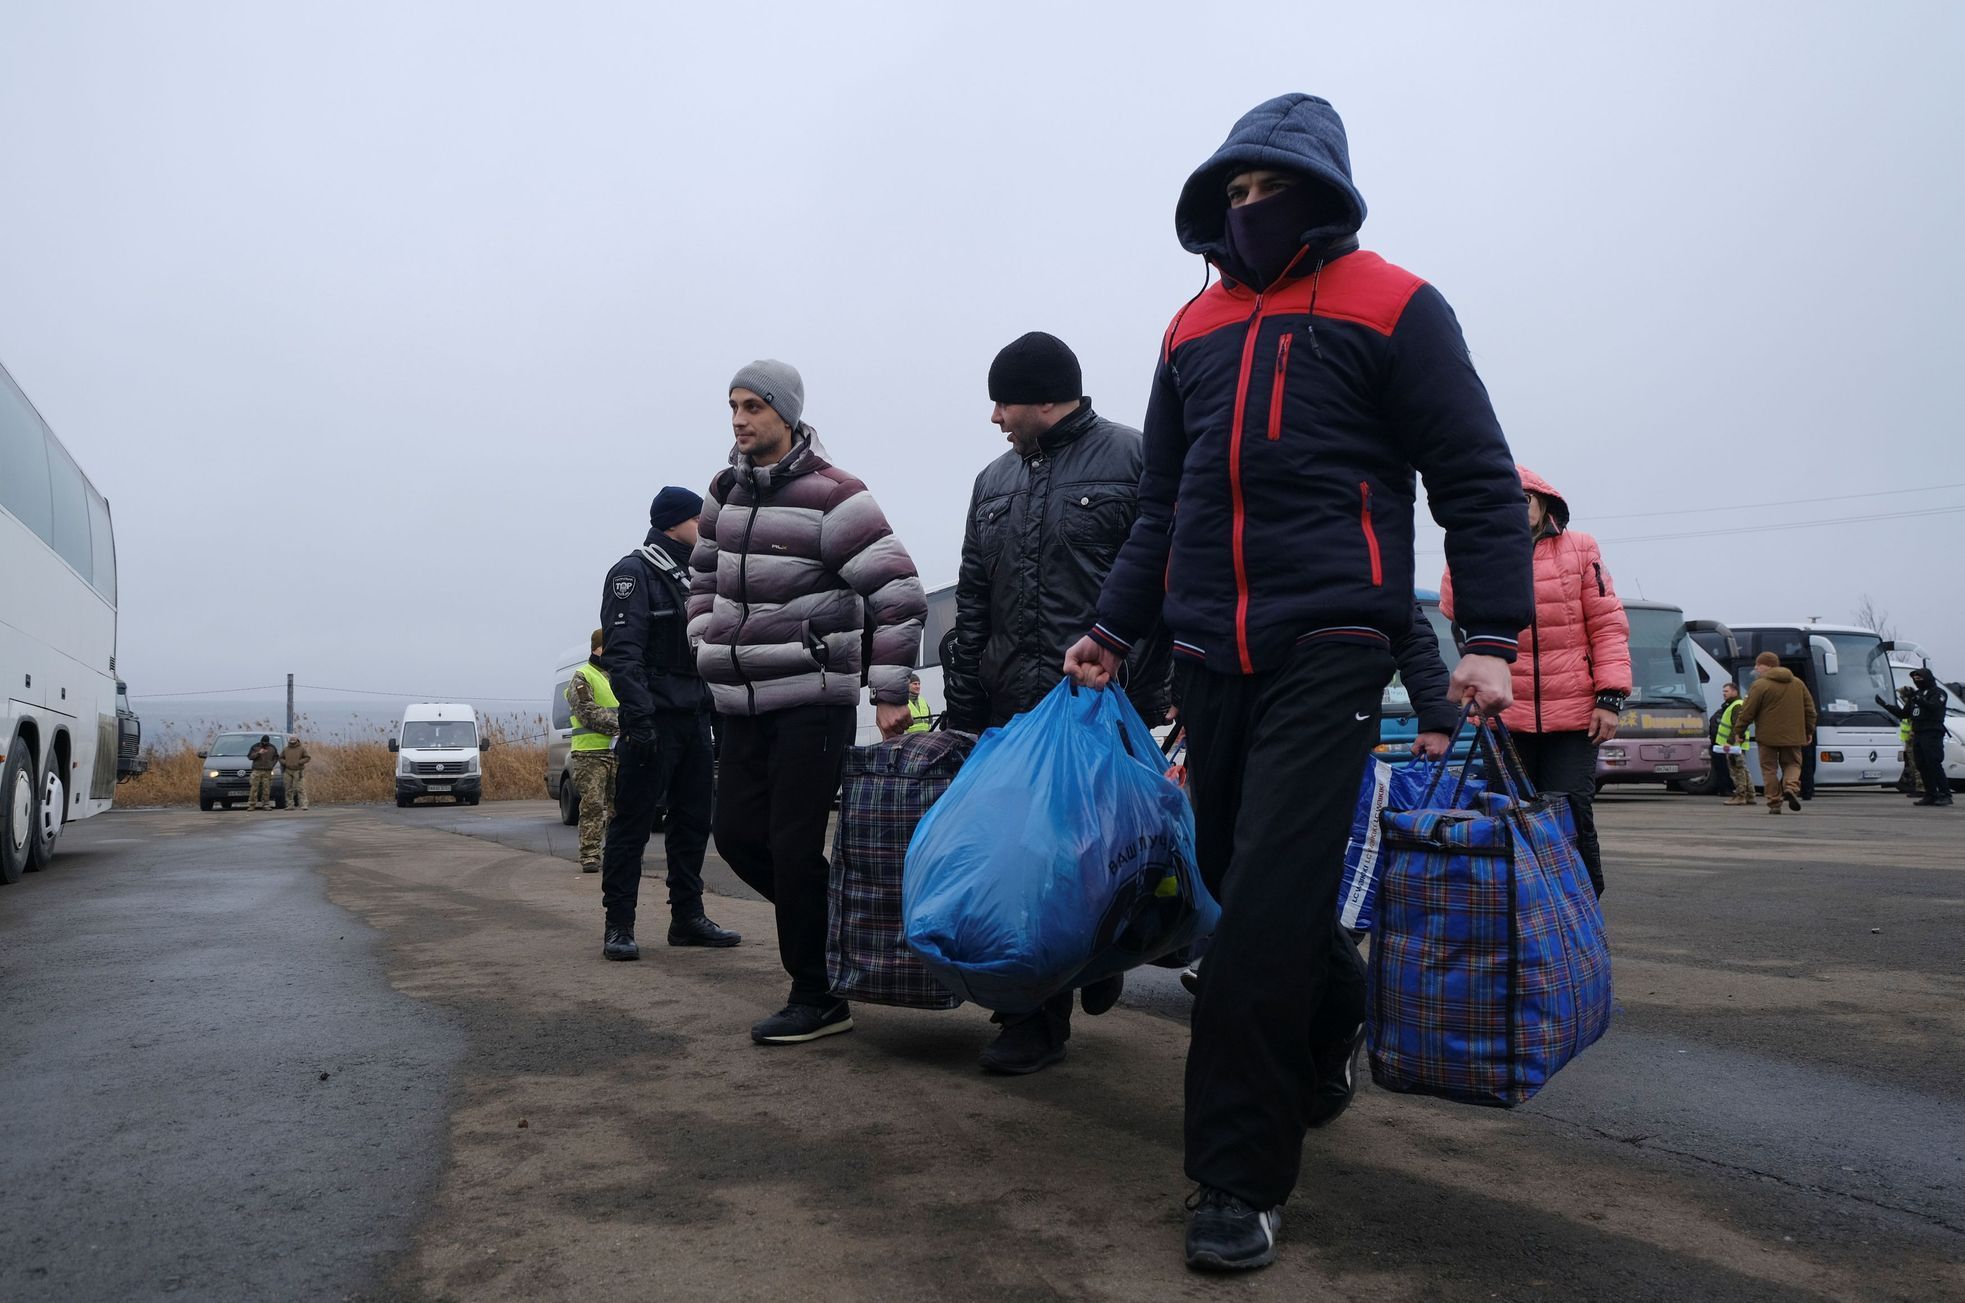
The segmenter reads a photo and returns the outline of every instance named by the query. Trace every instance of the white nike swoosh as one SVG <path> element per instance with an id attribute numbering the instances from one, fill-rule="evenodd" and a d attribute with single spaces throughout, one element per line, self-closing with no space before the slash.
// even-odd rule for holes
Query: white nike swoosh
<path id="1" fill-rule="evenodd" d="M 1368 712 L 1364 713 L 1358 713 L 1354 716 L 1356 720 L 1362 722 L 1367 720 L 1371 717 Z"/>

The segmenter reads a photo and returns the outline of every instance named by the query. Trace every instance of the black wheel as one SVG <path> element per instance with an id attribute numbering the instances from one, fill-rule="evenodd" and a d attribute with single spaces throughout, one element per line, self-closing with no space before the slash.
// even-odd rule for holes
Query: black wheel
<path id="1" fill-rule="evenodd" d="M 215 802 L 212 798 L 201 796 L 199 800 L 199 808 L 203 811 L 208 812 L 214 809 Z"/>
<path id="2" fill-rule="evenodd" d="M 476 794 L 461 798 L 463 802 L 473 807 L 479 805 L 481 798 L 481 794 Z"/>
<path id="3" fill-rule="evenodd" d="M 1713 770 L 1709 768 L 1705 774 L 1680 780 L 1672 785 L 1678 790 L 1688 794 L 1700 796 L 1712 794 L 1717 786 Z"/>
<path id="4" fill-rule="evenodd" d="M 11 741 L 4 765 L 0 770 L 0 883 L 16 883 L 28 867 L 35 824 L 36 798 L 32 758 L 25 741 L 17 737 Z"/>
<path id="5" fill-rule="evenodd" d="M 578 825 L 580 801 L 578 791 L 568 775 L 563 774 L 558 785 L 558 798 L 562 823 L 567 826 Z"/>
<path id="6" fill-rule="evenodd" d="M 398 795 L 396 798 L 396 804 L 398 808 L 409 808 L 413 803 L 413 798 L 408 796 Z"/>
<path id="7" fill-rule="evenodd" d="M 51 863 L 63 827 L 67 800 L 66 788 L 59 770 L 58 755 L 52 758 L 39 786 L 39 797 L 33 823 L 33 836 L 30 842 L 28 869 L 33 872 L 46 869 Z"/>

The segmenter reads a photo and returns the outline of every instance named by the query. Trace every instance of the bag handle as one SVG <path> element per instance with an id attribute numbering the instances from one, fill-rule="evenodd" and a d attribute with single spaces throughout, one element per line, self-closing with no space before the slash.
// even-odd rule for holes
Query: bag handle
<path id="1" fill-rule="evenodd" d="M 1475 740 L 1487 743 L 1487 749 L 1499 768 L 1503 791 L 1518 804 L 1535 800 L 1536 794 L 1505 725 L 1499 716 L 1476 716 L 1473 702 L 1464 705 L 1449 742 L 1449 758 L 1458 745 L 1470 718 L 1476 718 Z M 1470 745 L 1466 758 L 1456 766 L 1450 760 L 1436 769 L 1421 798 L 1421 808 L 1430 807 L 1440 781 L 1449 770 L 1454 770 L 1456 780 L 1449 798 L 1449 806 L 1457 808 L 1475 758 L 1475 748 Z"/>

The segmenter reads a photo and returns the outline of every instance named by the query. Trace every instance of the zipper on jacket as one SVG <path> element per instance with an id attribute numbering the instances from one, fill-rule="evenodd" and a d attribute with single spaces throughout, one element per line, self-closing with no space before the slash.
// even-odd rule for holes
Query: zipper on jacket
<path id="1" fill-rule="evenodd" d="M 1235 622 L 1235 635 L 1239 666 L 1244 675 L 1255 673 L 1247 636 L 1247 617 L 1250 600 L 1244 545 L 1245 509 L 1241 478 L 1241 452 L 1249 388 L 1260 329 L 1265 293 L 1257 293 L 1247 324 L 1232 420 L 1229 456 L 1229 473 L 1231 496 L 1231 552 L 1237 592 Z M 1308 251 L 1308 246 L 1303 246 L 1273 283 L 1280 285 Z"/>
<path id="2" fill-rule="evenodd" d="M 1271 394 L 1267 436 L 1269 441 L 1277 441 L 1281 438 L 1283 407 L 1288 364 L 1293 332 L 1287 330 L 1279 337 Z"/>
<path id="3" fill-rule="evenodd" d="M 1608 592 L 1603 579 L 1601 563 L 1593 561 L 1592 565 L 1600 597 L 1606 597 Z"/>
<path id="4" fill-rule="evenodd" d="M 741 668 L 740 656 L 741 634 L 750 613 L 748 600 L 747 565 L 755 523 L 762 503 L 754 478 L 749 488 L 753 499 L 746 525 L 739 563 L 739 600 L 741 609 L 738 624 L 733 632 L 730 650 L 733 672 L 746 688 L 749 713 L 754 715 L 756 711 L 755 686 Z"/>
<path id="5" fill-rule="evenodd" d="M 1383 579 L 1382 559 L 1371 513 L 1369 483 L 1361 480 L 1359 484 L 1361 500 L 1361 527 L 1369 554 L 1371 581 L 1374 587 L 1382 587 Z"/>

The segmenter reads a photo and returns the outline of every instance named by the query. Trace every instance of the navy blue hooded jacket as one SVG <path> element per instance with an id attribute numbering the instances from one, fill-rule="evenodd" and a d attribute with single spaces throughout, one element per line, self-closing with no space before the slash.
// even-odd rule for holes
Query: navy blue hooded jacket
<path id="1" fill-rule="evenodd" d="M 1424 476 L 1432 515 L 1445 528 L 1448 565 L 1466 581 L 1457 612 L 1467 651 L 1514 659 L 1517 635 L 1533 618 L 1530 538 L 1514 461 L 1450 308 L 1431 285 L 1355 245 L 1366 206 L 1351 181 L 1342 121 L 1326 101 L 1297 93 L 1268 101 L 1240 119 L 1222 147 L 1187 182 L 1176 209 L 1176 229 L 1183 247 L 1232 268 L 1224 238 L 1228 179 L 1252 168 L 1289 171 L 1328 191 L 1321 224 L 1308 231 L 1293 269 L 1260 293 L 1230 277 L 1213 284 L 1177 314 L 1167 332 L 1146 415 L 1139 516 L 1102 590 L 1093 637 L 1122 653 L 1163 614 L 1179 653 L 1222 672 L 1251 674 L 1285 663 L 1298 641 L 1329 637 L 1381 642 L 1401 637 L 1412 623 L 1414 471 Z"/>

